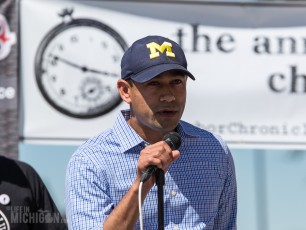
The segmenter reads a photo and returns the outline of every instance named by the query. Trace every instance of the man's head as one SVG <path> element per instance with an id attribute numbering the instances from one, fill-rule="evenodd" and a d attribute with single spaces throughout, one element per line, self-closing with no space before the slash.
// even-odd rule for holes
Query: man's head
<path id="1" fill-rule="evenodd" d="M 126 52 L 122 59 L 121 65 L 122 69 L 122 79 L 118 80 L 117 86 L 122 99 L 131 106 L 131 116 L 129 123 L 143 138 L 154 142 L 154 138 L 161 139 L 164 134 L 175 129 L 183 113 L 186 100 L 186 85 L 188 76 L 194 80 L 193 76 L 187 69 L 187 62 L 183 51 L 178 44 L 166 38 L 158 36 L 149 36 L 134 42 L 130 48 Z"/>
<path id="2" fill-rule="evenodd" d="M 180 70 L 192 79 L 195 79 L 193 75 L 187 70 L 187 62 L 184 53 L 182 49 L 178 44 L 171 40 L 167 38 L 159 36 L 148 36 L 134 42 L 130 48 L 126 51 L 122 59 L 121 64 L 121 78 L 124 80 L 132 79 L 134 81 L 139 83 L 143 83 L 150 80 L 160 74 L 166 71 L 173 70 Z"/>

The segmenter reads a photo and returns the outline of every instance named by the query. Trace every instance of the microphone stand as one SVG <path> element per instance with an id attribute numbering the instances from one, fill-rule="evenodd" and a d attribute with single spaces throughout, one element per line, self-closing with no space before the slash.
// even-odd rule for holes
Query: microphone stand
<path id="1" fill-rule="evenodd" d="M 158 168 L 157 169 L 155 173 L 156 179 L 156 184 L 158 188 L 158 230 L 164 230 L 164 194 L 163 187 L 165 184 L 165 179 L 164 172 L 162 169 Z"/>

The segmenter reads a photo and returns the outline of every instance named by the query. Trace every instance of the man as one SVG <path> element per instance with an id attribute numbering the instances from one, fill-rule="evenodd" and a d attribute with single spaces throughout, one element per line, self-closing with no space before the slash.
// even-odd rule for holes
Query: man
<path id="1" fill-rule="evenodd" d="M 37 172 L 28 164 L 15 160 L 0 156 L 0 230 L 63 230 L 68 228 L 65 221 L 61 216 L 46 187 Z"/>
<path id="2" fill-rule="evenodd" d="M 234 165 L 230 151 L 222 140 L 213 134 L 180 120 L 185 107 L 187 78 L 196 79 L 187 69 L 187 62 L 183 51 L 180 46 L 173 41 L 160 36 L 149 36 L 134 42 L 124 55 L 121 62 L 122 76 L 117 85 L 121 98 L 130 106 L 129 110 L 121 111 L 112 128 L 90 139 L 78 148 L 68 164 L 66 184 L 66 209 L 69 229 L 140 229 L 138 198 L 140 179 L 149 166 L 155 166 L 165 171 L 164 202 L 164 221 L 165 229 L 208 229 L 229 230 L 236 229 L 236 183 Z M 141 192 L 144 230 L 158 229 L 157 187 L 155 185 L 155 178 L 153 174 L 143 185 Z M 181 135 L 182 142 L 180 149 L 172 151 L 166 142 L 162 140 L 164 135 L 174 130 Z"/>

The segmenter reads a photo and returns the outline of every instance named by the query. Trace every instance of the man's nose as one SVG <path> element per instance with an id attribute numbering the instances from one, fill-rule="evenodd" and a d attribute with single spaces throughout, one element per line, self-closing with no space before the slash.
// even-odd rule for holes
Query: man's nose
<path id="1" fill-rule="evenodd" d="M 175 99 L 174 95 L 170 94 L 165 94 L 160 97 L 160 101 L 165 102 L 171 102 L 175 101 Z"/>

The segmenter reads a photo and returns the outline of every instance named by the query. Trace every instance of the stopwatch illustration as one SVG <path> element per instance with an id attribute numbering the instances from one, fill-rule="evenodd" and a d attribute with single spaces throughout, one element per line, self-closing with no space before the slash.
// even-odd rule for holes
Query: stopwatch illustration
<path id="1" fill-rule="evenodd" d="M 121 58 L 127 48 L 127 45 L 123 38 L 113 29 L 107 25 L 99 21 L 85 18 L 74 19 L 72 16 L 73 10 L 66 9 L 59 15 L 64 21 L 52 29 L 43 39 L 37 51 L 35 59 L 35 69 L 36 81 L 41 92 L 46 101 L 57 110 L 66 115 L 77 118 L 92 118 L 100 116 L 110 111 L 122 102 L 116 86 L 116 82 L 120 77 L 120 64 Z"/>

